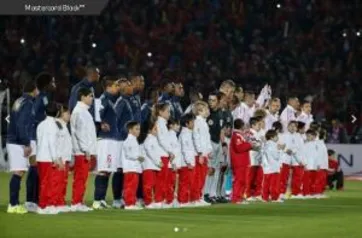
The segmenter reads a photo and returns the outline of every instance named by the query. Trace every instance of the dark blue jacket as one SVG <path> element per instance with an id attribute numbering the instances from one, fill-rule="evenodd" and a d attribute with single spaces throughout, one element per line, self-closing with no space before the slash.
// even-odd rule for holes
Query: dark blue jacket
<path id="1" fill-rule="evenodd" d="M 141 108 L 141 122 L 142 124 L 146 122 L 150 118 L 152 110 L 153 103 L 150 101 L 148 101 L 144 103 Z"/>
<path id="2" fill-rule="evenodd" d="M 133 112 L 131 107 L 130 98 L 129 96 L 120 96 L 117 100 L 114 106 L 115 108 L 115 112 L 117 116 L 118 124 L 118 129 L 120 133 L 120 137 L 119 139 L 123 141 L 127 138 L 128 133 L 127 128 L 127 123 L 130 121 L 134 120 L 134 117 Z"/>
<path id="3" fill-rule="evenodd" d="M 34 124 L 35 122 L 31 136 L 34 141 L 36 138 L 36 129 L 40 122 L 41 122 L 46 118 L 46 114 L 45 110 L 47 105 L 49 104 L 50 100 L 49 94 L 45 92 L 40 92 L 38 96 L 35 99 L 34 104 L 35 120 Z"/>
<path id="4" fill-rule="evenodd" d="M 110 127 L 110 131 L 106 132 L 102 131 L 100 127 L 98 127 L 98 138 L 119 140 L 120 138 L 120 132 L 118 126 L 118 121 L 114 106 L 117 99 L 117 97 L 110 94 L 106 92 L 105 92 L 101 95 L 100 99 L 101 103 L 100 113 L 99 111 L 101 122 L 107 123 Z"/>
<path id="5" fill-rule="evenodd" d="M 171 100 L 171 116 L 173 119 L 180 120 L 183 114 L 183 110 L 180 101 L 180 97 L 174 96 L 173 96 Z"/>
<path id="6" fill-rule="evenodd" d="M 158 102 L 163 103 L 171 103 L 171 99 L 172 97 L 167 93 L 165 92 L 161 94 L 158 99 Z"/>
<path id="7" fill-rule="evenodd" d="M 141 108 L 142 104 L 141 103 L 140 96 L 139 94 L 135 94 L 130 97 L 130 101 L 131 107 L 133 112 L 134 120 L 140 123 L 141 123 Z"/>
<path id="8" fill-rule="evenodd" d="M 10 121 L 8 126 L 7 139 L 7 143 L 20 145 L 29 146 L 32 138 L 32 134 L 34 130 L 35 124 L 34 98 L 27 94 L 23 94 L 23 96 L 19 98 L 14 102 L 10 115 Z"/>
<path id="9" fill-rule="evenodd" d="M 76 105 L 78 100 L 77 98 L 78 96 L 78 90 L 81 88 L 88 88 L 92 90 L 92 91 L 94 95 L 94 84 L 89 82 L 87 79 L 83 79 L 83 80 L 74 85 L 71 90 L 69 102 L 69 108 L 71 113 L 72 111 Z M 89 111 L 93 117 L 95 116 L 94 109 L 94 101 L 93 99 L 93 103 L 89 109 Z"/>

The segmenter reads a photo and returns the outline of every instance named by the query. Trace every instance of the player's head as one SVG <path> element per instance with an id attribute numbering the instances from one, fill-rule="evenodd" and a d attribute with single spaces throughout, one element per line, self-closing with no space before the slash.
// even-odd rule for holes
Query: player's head
<path id="1" fill-rule="evenodd" d="M 324 129 L 320 129 L 319 134 L 318 136 L 320 140 L 325 141 L 327 138 L 327 131 Z"/>
<path id="2" fill-rule="evenodd" d="M 36 81 L 37 89 L 38 87 L 39 91 L 45 91 L 43 90 L 50 91 L 54 91 L 56 87 L 55 80 L 53 76 L 49 73 L 45 72 L 42 72 L 35 77 Z"/>
<path id="3" fill-rule="evenodd" d="M 278 112 L 279 112 L 281 106 L 280 99 L 278 98 L 272 98 L 270 101 L 269 105 L 269 109 L 270 113 L 274 114 Z"/>
<path id="4" fill-rule="evenodd" d="M 234 96 L 236 96 L 239 102 L 242 101 L 243 101 L 244 97 L 244 91 L 242 87 L 241 86 L 237 86 L 235 89 Z"/>
<path id="5" fill-rule="evenodd" d="M 267 115 L 265 110 L 263 109 L 257 109 L 254 113 L 254 115 L 252 116 L 260 118 L 260 120 L 264 120 L 266 116 Z"/>
<path id="6" fill-rule="evenodd" d="M 313 121 L 312 124 L 311 122 L 309 128 L 313 130 L 317 133 L 319 133 L 319 132 L 321 128 L 320 124 L 317 122 Z"/>
<path id="7" fill-rule="evenodd" d="M 156 116 L 164 118 L 165 120 L 169 120 L 170 116 L 170 105 L 167 103 L 160 103 L 156 104 L 155 110 Z"/>
<path id="8" fill-rule="evenodd" d="M 52 102 L 52 101 L 48 103 L 45 108 L 45 114 L 50 117 L 56 117 L 58 115 L 59 109 L 58 105 L 54 102 Z"/>
<path id="9" fill-rule="evenodd" d="M 195 102 L 203 99 L 203 95 L 198 91 L 194 89 L 193 89 L 191 90 L 190 90 L 189 94 L 189 98 L 191 103 L 195 103 Z"/>
<path id="10" fill-rule="evenodd" d="M 298 97 L 294 96 L 290 96 L 289 98 L 288 96 L 288 105 L 292 106 L 295 110 L 299 110 L 300 105 Z"/>
<path id="11" fill-rule="evenodd" d="M 306 132 L 306 135 L 307 141 L 314 141 L 316 137 L 316 132 L 314 130 L 310 129 L 309 128 Z"/>
<path id="12" fill-rule="evenodd" d="M 230 107 L 231 105 L 231 110 L 235 110 L 240 104 L 240 100 L 239 99 L 235 94 L 232 99 L 230 105 L 231 103 Z"/>
<path id="13" fill-rule="evenodd" d="M 255 101 L 255 93 L 253 91 L 249 90 L 247 91 L 245 91 L 244 98 L 244 102 L 250 107 L 254 105 Z"/>
<path id="14" fill-rule="evenodd" d="M 268 130 L 265 135 L 266 140 L 269 140 L 277 142 L 278 140 L 278 133 L 274 130 Z"/>
<path id="15" fill-rule="evenodd" d="M 243 130 L 245 125 L 242 119 L 237 119 L 235 120 L 234 121 L 234 129 L 239 130 Z"/>
<path id="16" fill-rule="evenodd" d="M 146 94 L 146 100 L 147 100 L 152 103 L 152 105 L 156 104 L 158 102 L 159 94 L 159 89 L 154 87 L 150 87 L 152 88 L 148 88 Z"/>
<path id="17" fill-rule="evenodd" d="M 174 95 L 178 97 L 184 97 L 185 93 L 183 84 L 179 82 L 180 83 L 175 83 L 174 86 Z"/>
<path id="18" fill-rule="evenodd" d="M 63 120 L 64 122 L 68 123 L 70 120 L 70 111 L 67 105 L 65 104 L 59 104 L 58 107 L 59 108 L 57 116 L 58 118 Z"/>
<path id="19" fill-rule="evenodd" d="M 298 121 L 297 129 L 298 133 L 303 134 L 305 133 L 305 123 L 300 121 Z"/>
<path id="20" fill-rule="evenodd" d="M 148 133 L 153 135 L 156 136 L 158 132 L 158 130 L 157 121 L 155 120 L 150 120 L 147 122 L 148 132 Z"/>
<path id="21" fill-rule="evenodd" d="M 78 90 L 78 94 L 77 98 L 79 102 L 80 101 L 84 103 L 89 106 L 91 106 L 93 102 L 93 91 L 92 93 L 91 89 L 83 87 Z"/>
<path id="22" fill-rule="evenodd" d="M 330 149 L 328 149 L 328 157 L 331 159 L 336 159 L 336 152 L 334 150 Z"/>
<path id="23" fill-rule="evenodd" d="M 256 117 L 251 117 L 249 121 L 249 124 L 251 128 L 257 131 L 259 131 L 261 128 L 260 118 Z"/>
<path id="24" fill-rule="evenodd" d="M 30 81 L 26 81 L 23 87 L 23 93 L 30 95 L 33 97 L 36 97 L 37 96 L 39 92 L 35 82 L 32 80 L 28 80 Z"/>
<path id="25" fill-rule="evenodd" d="M 290 133 L 294 133 L 297 132 L 297 126 L 298 122 L 293 120 L 289 122 L 288 125 L 288 130 Z"/>
<path id="26" fill-rule="evenodd" d="M 283 127 L 281 123 L 282 122 L 277 121 L 272 124 L 272 129 L 276 131 L 278 133 L 283 133 Z"/>
<path id="27" fill-rule="evenodd" d="M 224 133 L 226 137 L 231 137 L 232 131 L 232 124 L 230 123 L 226 123 L 224 129 Z"/>
<path id="28" fill-rule="evenodd" d="M 235 82 L 233 80 L 229 79 L 230 80 L 226 80 L 222 82 L 220 86 L 219 91 L 223 92 L 226 96 L 227 98 L 231 99 L 234 94 L 235 88 Z"/>
<path id="29" fill-rule="evenodd" d="M 106 91 L 110 94 L 112 95 L 116 95 L 118 94 L 120 90 L 120 86 L 119 79 L 117 77 L 113 76 L 106 76 L 102 79 L 104 90 Z"/>
<path id="30" fill-rule="evenodd" d="M 195 117 L 192 113 L 188 113 L 188 114 L 183 115 L 181 119 L 181 123 L 182 127 L 186 127 L 191 130 L 194 128 L 194 123 Z"/>
<path id="31" fill-rule="evenodd" d="M 87 78 L 89 82 L 98 82 L 100 77 L 100 72 L 98 68 L 94 66 L 88 66 L 86 69 Z"/>
<path id="32" fill-rule="evenodd" d="M 211 92 L 209 95 L 208 100 L 208 104 L 211 110 L 215 110 L 219 107 L 219 103 L 221 98 L 221 96 L 219 92 Z"/>
<path id="33" fill-rule="evenodd" d="M 302 107 L 302 111 L 306 113 L 306 114 L 310 114 L 312 110 L 312 107 L 311 102 L 307 101 L 306 101 L 304 103 L 303 101 Z"/>
<path id="34" fill-rule="evenodd" d="M 180 121 L 172 118 L 170 120 L 169 118 L 167 125 L 169 130 L 174 130 L 172 131 L 179 132 L 180 130 Z"/>
<path id="35" fill-rule="evenodd" d="M 143 91 L 145 86 L 144 78 L 140 73 L 136 72 L 133 72 L 128 75 L 128 78 L 130 82 L 131 82 L 134 88 L 134 92 L 138 93 Z"/>
<path id="36" fill-rule="evenodd" d="M 209 108 L 207 103 L 203 101 L 197 101 L 194 105 L 193 109 L 194 113 L 196 116 L 200 116 L 204 118 L 207 118 L 210 114 Z"/>
<path id="37" fill-rule="evenodd" d="M 131 121 L 127 123 L 127 126 L 128 134 L 130 134 L 136 137 L 137 138 L 139 137 L 140 133 L 140 123 L 136 121 Z"/>

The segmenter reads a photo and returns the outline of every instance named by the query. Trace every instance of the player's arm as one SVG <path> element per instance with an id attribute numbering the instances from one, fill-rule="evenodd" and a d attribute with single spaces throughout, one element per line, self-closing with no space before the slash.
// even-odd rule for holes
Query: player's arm
<path id="1" fill-rule="evenodd" d="M 161 158 L 158 157 L 156 151 L 156 147 L 155 143 L 157 143 L 157 141 L 147 141 L 144 146 L 147 157 L 150 158 L 154 165 L 156 165 L 158 168 L 161 164 Z"/>
<path id="2" fill-rule="evenodd" d="M 22 107 L 18 113 L 19 115 L 17 123 L 17 130 L 22 133 L 19 133 L 19 135 L 20 143 L 26 146 L 30 146 L 31 135 L 30 133 L 34 124 L 34 117 L 32 111 L 34 106 L 30 103 L 25 103 Z"/>
<path id="3" fill-rule="evenodd" d="M 81 114 L 77 114 L 76 116 L 75 129 L 75 136 L 77 139 L 79 147 L 82 152 L 89 155 L 92 150 L 93 149 L 89 147 L 91 146 L 89 142 L 92 141 L 89 137 L 88 129 L 87 124 L 88 123 L 85 119 Z"/>
<path id="4" fill-rule="evenodd" d="M 238 136 L 237 138 L 232 140 L 231 143 L 232 148 L 233 146 L 234 151 L 238 152 L 236 153 L 241 153 L 249 151 L 252 149 L 252 144 L 248 142 L 247 142 L 240 137 Z"/>

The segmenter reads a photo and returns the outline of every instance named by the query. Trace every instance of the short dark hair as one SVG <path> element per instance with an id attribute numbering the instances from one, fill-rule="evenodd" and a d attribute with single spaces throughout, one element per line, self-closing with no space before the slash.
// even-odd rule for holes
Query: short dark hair
<path id="1" fill-rule="evenodd" d="M 103 87 L 106 89 L 107 87 L 111 87 L 114 83 L 118 81 L 118 77 L 114 76 L 104 76 L 102 80 Z"/>
<path id="2" fill-rule="evenodd" d="M 52 81 L 53 77 L 50 73 L 46 72 L 41 72 L 35 77 L 36 83 L 37 86 L 39 90 L 44 90 Z"/>
<path id="3" fill-rule="evenodd" d="M 282 122 L 277 121 L 273 123 L 272 126 L 273 130 L 278 131 L 276 132 L 282 133 L 283 131 L 283 127 L 281 123 Z"/>
<path id="4" fill-rule="evenodd" d="M 170 108 L 170 104 L 168 103 L 159 103 L 157 104 L 156 104 L 155 108 L 156 116 L 158 116 L 159 112 L 164 111 L 168 108 Z"/>
<path id="5" fill-rule="evenodd" d="M 26 81 L 23 87 L 23 92 L 26 93 L 31 93 L 37 88 L 36 84 L 33 80 L 29 80 L 27 81 Z"/>
<path id="6" fill-rule="evenodd" d="M 306 132 L 307 136 L 309 133 L 309 135 L 316 136 L 316 131 L 312 129 L 308 129 Z"/>
<path id="7" fill-rule="evenodd" d="M 81 101 L 82 97 L 85 97 L 91 95 L 89 94 L 93 94 L 92 93 L 91 89 L 83 87 L 79 89 L 77 95 L 77 100 L 80 101 Z"/>
<path id="8" fill-rule="evenodd" d="M 328 156 L 331 156 L 336 154 L 336 152 L 332 149 L 328 149 Z"/>
<path id="9" fill-rule="evenodd" d="M 324 129 L 320 129 L 319 134 L 319 139 L 322 140 L 326 140 L 327 135 L 327 131 Z"/>
<path id="10" fill-rule="evenodd" d="M 268 130 L 265 135 L 266 140 L 270 140 L 278 135 L 278 133 L 274 130 Z"/>
<path id="11" fill-rule="evenodd" d="M 180 121 L 176 119 L 170 118 L 167 123 L 167 127 L 170 129 L 171 126 L 174 125 L 180 125 Z"/>
<path id="12" fill-rule="evenodd" d="M 193 121 L 195 120 L 195 116 L 191 113 L 186 113 L 188 114 L 183 115 L 181 119 L 181 126 L 186 127 L 187 125 L 188 124 Z"/>
<path id="13" fill-rule="evenodd" d="M 298 125 L 297 126 L 298 130 L 304 129 L 305 127 L 305 123 L 300 121 L 298 121 Z"/>
<path id="14" fill-rule="evenodd" d="M 140 123 L 136 121 L 129 121 L 126 126 L 127 126 L 127 130 L 128 132 L 132 129 L 137 126 L 140 126 Z"/>
<path id="15" fill-rule="evenodd" d="M 46 105 L 45 110 L 45 112 L 47 116 L 54 117 L 56 117 L 58 115 L 60 107 L 59 109 L 59 106 L 54 102 L 50 102 Z"/>
<path id="16" fill-rule="evenodd" d="M 157 125 L 157 121 L 152 119 L 151 119 L 149 120 L 148 120 L 146 124 L 147 126 L 147 130 L 148 132 L 152 131 L 155 126 Z"/>
<path id="17" fill-rule="evenodd" d="M 319 123 L 314 121 L 312 123 L 311 121 L 309 128 L 317 132 L 319 131 L 321 127 Z"/>
<path id="18" fill-rule="evenodd" d="M 288 124 L 288 125 L 295 124 L 297 127 L 298 123 L 296 120 L 291 120 Z"/>
<path id="19" fill-rule="evenodd" d="M 86 69 L 87 74 L 93 73 L 97 71 L 98 71 L 98 67 L 97 67 L 93 65 L 89 65 L 91 66 L 87 66 Z"/>
<path id="20" fill-rule="evenodd" d="M 250 126 L 252 126 L 258 123 L 259 121 L 260 123 L 260 118 L 256 117 L 251 117 L 249 121 Z"/>
<path id="21" fill-rule="evenodd" d="M 242 119 L 237 119 L 235 120 L 234 121 L 234 129 L 240 130 L 243 129 L 245 124 Z"/>
<path id="22" fill-rule="evenodd" d="M 215 96 L 219 102 L 222 98 L 223 97 L 226 95 L 223 93 L 218 91 L 214 91 L 210 93 L 209 96 L 210 97 L 211 96 Z"/>

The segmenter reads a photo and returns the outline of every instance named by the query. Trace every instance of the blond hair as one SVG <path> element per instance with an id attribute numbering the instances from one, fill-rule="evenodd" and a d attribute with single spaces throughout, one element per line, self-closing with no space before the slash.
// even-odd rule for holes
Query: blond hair
<path id="1" fill-rule="evenodd" d="M 200 112 L 206 108 L 208 108 L 208 104 L 204 101 L 198 100 L 200 101 L 196 101 L 194 104 L 193 109 L 193 114 L 197 116 L 198 114 L 199 116 Z"/>

